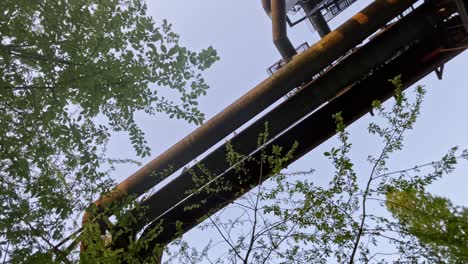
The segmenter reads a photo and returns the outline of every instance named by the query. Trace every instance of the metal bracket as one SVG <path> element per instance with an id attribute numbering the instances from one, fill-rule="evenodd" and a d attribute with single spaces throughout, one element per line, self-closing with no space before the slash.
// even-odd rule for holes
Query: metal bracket
<path id="1" fill-rule="evenodd" d="M 442 80 L 444 67 L 444 64 L 443 64 L 434 70 L 438 79 L 441 80 Z"/>

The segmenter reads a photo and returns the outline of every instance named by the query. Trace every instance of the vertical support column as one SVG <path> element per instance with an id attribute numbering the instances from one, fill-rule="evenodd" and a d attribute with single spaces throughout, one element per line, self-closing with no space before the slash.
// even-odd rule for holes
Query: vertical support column
<path id="1" fill-rule="evenodd" d="M 271 17 L 273 26 L 272 31 L 273 29 L 273 41 L 278 50 L 285 61 L 288 62 L 293 56 L 297 54 L 296 50 L 290 41 L 287 36 L 286 10 L 285 0 L 271 0 Z"/>
<path id="2" fill-rule="evenodd" d="M 309 1 L 302 4 L 302 7 L 307 15 L 310 15 L 309 19 L 312 24 L 320 36 L 322 38 L 331 32 L 330 28 L 324 18 L 320 11 L 316 11 L 315 13 L 311 15 L 310 14 L 315 6 L 315 5 L 314 1 Z"/>

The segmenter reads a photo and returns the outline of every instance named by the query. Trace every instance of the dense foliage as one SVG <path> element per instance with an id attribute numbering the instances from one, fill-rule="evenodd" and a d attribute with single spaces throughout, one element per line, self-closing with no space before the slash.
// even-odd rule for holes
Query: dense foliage
<path id="1" fill-rule="evenodd" d="M 112 130 L 127 132 L 138 156 L 149 156 L 150 150 L 134 118 L 136 111 L 151 114 L 162 113 L 197 124 L 201 123 L 204 117 L 197 106 L 197 99 L 206 93 L 208 87 L 201 74 L 218 59 L 215 50 L 210 47 L 200 52 L 194 52 L 179 45 L 179 36 L 172 31 L 169 23 L 165 21 L 157 26 L 147 14 L 144 0 L 43 0 L 39 1 L 19 0 L 2 0 L 0 6 L 0 229 L 0 252 L 9 256 L 16 262 L 22 262 L 35 251 L 47 251 L 53 242 L 61 239 L 66 233 L 66 225 L 73 225 L 68 219 L 75 212 L 80 212 L 99 193 L 111 185 L 102 166 L 106 161 L 103 150 Z"/>
<path id="2" fill-rule="evenodd" d="M 408 236 L 415 236 L 417 239 L 418 246 L 424 249 L 433 262 L 460 263 L 465 263 L 468 259 L 468 208 L 460 206 L 454 206 L 449 199 L 441 197 L 437 197 L 419 190 L 411 189 L 406 189 L 399 191 L 395 191 L 387 193 L 387 198 L 386 205 L 401 227 L 400 231 Z"/>

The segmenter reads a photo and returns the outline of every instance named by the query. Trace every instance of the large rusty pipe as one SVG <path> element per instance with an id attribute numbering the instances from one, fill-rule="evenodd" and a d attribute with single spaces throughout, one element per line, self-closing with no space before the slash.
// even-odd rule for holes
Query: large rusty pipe
<path id="1" fill-rule="evenodd" d="M 289 62 L 297 53 L 294 47 L 291 42 L 287 36 L 286 10 L 285 0 L 271 0 L 271 12 L 272 28 L 273 42 L 277 48 L 281 55 L 284 61 Z"/>
<path id="2" fill-rule="evenodd" d="M 416 0 L 376 0 L 342 25 L 312 46 L 306 51 L 295 57 L 286 65 L 273 75 L 261 83 L 187 136 L 119 184 L 112 193 L 99 198 L 95 203 L 97 206 L 105 208 L 128 195 L 141 195 L 161 181 L 163 177 L 156 177 L 155 174 L 165 172 L 169 174 L 179 169 L 198 156 L 283 96 L 291 90 L 309 79 L 346 52 L 360 43 L 367 37 L 410 6 Z M 83 222 L 88 221 L 89 213 L 84 213 Z"/>
<path id="3" fill-rule="evenodd" d="M 273 145 L 281 146 L 287 149 L 293 145 L 295 141 L 299 140 L 299 144 L 295 151 L 295 156 L 285 166 L 296 160 L 335 134 L 337 128 L 331 115 L 341 111 L 345 124 L 349 125 L 370 111 L 373 100 L 379 100 L 383 101 L 391 97 L 394 88 L 387 80 L 401 74 L 404 87 L 408 87 L 460 53 L 461 50 L 438 53 L 429 60 L 423 60 L 426 55 L 438 47 L 437 39 L 433 38 L 415 47 L 407 54 L 396 59 L 344 93 L 316 112 L 302 121 L 293 128 L 266 146 L 266 152 L 271 151 Z M 151 243 L 150 249 L 156 244 L 165 245 L 173 239 L 175 234 L 185 233 L 201 221 L 205 217 L 212 214 L 229 203 L 240 195 L 238 191 L 245 192 L 258 184 L 260 180 L 265 180 L 270 166 L 266 164 L 261 172 L 257 162 L 253 161 L 245 164 L 250 174 L 239 183 L 238 175 L 232 171 L 226 173 L 221 179 L 223 185 L 235 186 L 239 189 L 208 194 L 201 193 L 186 200 L 163 217 L 164 221 L 162 232 Z M 186 210 L 184 209 L 201 201 L 205 202 L 202 207 L 195 210 Z M 141 257 L 148 256 L 149 252 L 141 251 Z M 150 225 L 148 229 L 152 228 L 156 225 Z"/>
<path id="4" fill-rule="evenodd" d="M 251 154 L 257 147 L 257 139 L 259 134 L 263 132 L 265 123 L 268 123 L 268 132 L 270 137 L 274 137 L 305 116 L 323 103 L 331 99 L 343 89 L 358 80 L 365 74 L 377 66 L 382 64 L 397 51 L 411 42 L 425 37 L 433 32 L 433 27 L 438 20 L 437 15 L 431 13 L 427 6 L 422 6 L 358 50 L 313 82 L 305 86 L 295 95 L 279 105 L 230 140 L 237 152 L 244 154 Z M 227 154 L 226 145 L 222 145 L 205 157 L 190 170 L 183 173 L 160 189 L 153 195 L 142 202 L 143 207 L 148 207 L 147 213 L 142 217 L 138 217 L 133 229 L 138 230 L 150 221 L 157 217 L 186 197 L 187 191 L 193 189 L 196 184 L 192 178 L 191 173 L 202 175 L 197 165 L 199 164 L 209 169 L 211 174 L 219 175 L 231 166 L 226 159 Z"/>

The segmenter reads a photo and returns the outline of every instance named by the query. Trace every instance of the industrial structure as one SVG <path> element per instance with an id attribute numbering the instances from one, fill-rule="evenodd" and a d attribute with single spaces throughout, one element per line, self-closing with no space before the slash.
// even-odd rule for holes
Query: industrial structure
<path id="1" fill-rule="evenodd" d="M 125 249 L 133 239 L 149 239 L 151 247 L 140 252 L 143 257 L 153 254 L 153 247 L 166 245 L 174 239 L 176 234 L 185 233 L 198 224 L 204 216 L 213 214 L 266 179 L 269 172 L 263 171 L 264 178 L 259 179 L 258 164 L 246 160 L 245 165 L 250 173 L 246 175 L 239 175 L 226 160 L 227 151 L 225 143 L 214 150 L 197 163 L 160 188 L 150 196 L 140 201 L 145 210 L 131 227 L 130 231 L 121 229 L 118 223 L 111 228 L 105 224 L 106 208 L 117 204 L 129 196 L 139 197 L 170 175 L 182 168 L 237 129 L 292 91 L 297 90 L 294 94 L 260 117 L 230 140 L 238 152 L 255 157 L 263 150 L 269 151 L 275 146 L 290 147 L 295 141 L 299 142 L 294 158 L 288 161 L 284 167 L 298 159 L 334 135 L 337 129 L 332 114 L 342 112 L 345 124 L 349 125 L 370 111 L 372 100 L 384 101 L 392 96 L 394 88 L 387 80 L 401 74 L 405 89 L 433 71 L 442 79 L 443 65 L 466 49 L 468 38 L 467 0 L 376 0 L 333 31 L 326 23 L 356 1 L 352 0 L 262 0 L 263 8 L 272 21 L 273 42 L 283 58 L 267 70 L 271 76 L 118 185 L 114 192 L 100 198 L 93 206 L 98 211 L 84 213 L 83 222 L 99 221 L 103 234 L 108 231 L 121 234 L 113 241 L 112 247 Z M 309 22 L 323 39 L 312 45 L 300 45 L 297 50 L 287 37 L 287 26 L 293 26 L 303 21 Z M 192 174 L 203 175 L 203 167 L 215 176 L 201 185 L 193 179 Z M 263 132 L 266 121 L 271 140 L 261 147 L 257 145 L 258 135 Z M 216 185 L 233 186 L 214 193 L 202 191 Z M 162 229 L 157 237 L 149 238 L 150 231 L 161 225 Z M 203 207 L 194 210 L 185 210 L 188 206 L 204 201 Z M 129 214 L 141 214 L 137 209 Z M 188 194 L 193 189 L 201 190 Z M 175 222 L 182 223 L 176 228 Z M 86 245 L 82 245 L 82 250 L 86 250 Z"/>

